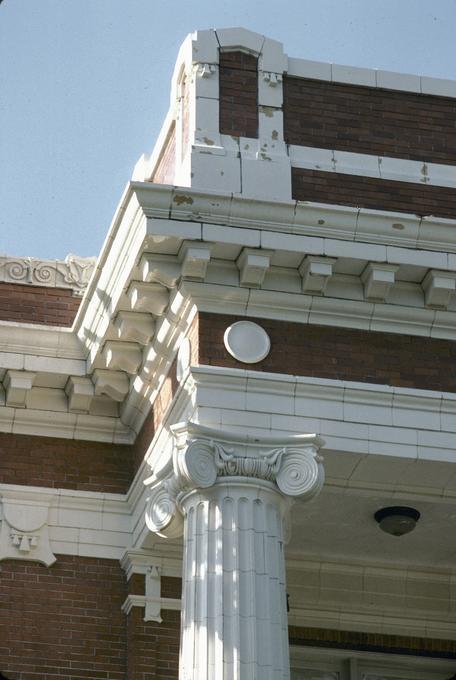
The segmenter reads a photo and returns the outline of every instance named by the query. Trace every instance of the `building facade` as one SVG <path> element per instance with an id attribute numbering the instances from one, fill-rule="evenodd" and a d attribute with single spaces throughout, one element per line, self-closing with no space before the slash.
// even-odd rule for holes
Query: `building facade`
<path id="1" fill-rule="evenodd" d="M 172 82 L 170 110 L 152 155 L 141 157 L 126 188 L 98 260 L 69 257 L 63 262 L 0 257 L 0 672 L 12 680 L 96 680 L 288 680 L 317 680 L 448 680 L 456 675 L 456 324 L 456 83 L 411 75 L 313 62 L 287 57 L 280 43 L 240 28 L 192 33 L 181 46 Z"/>

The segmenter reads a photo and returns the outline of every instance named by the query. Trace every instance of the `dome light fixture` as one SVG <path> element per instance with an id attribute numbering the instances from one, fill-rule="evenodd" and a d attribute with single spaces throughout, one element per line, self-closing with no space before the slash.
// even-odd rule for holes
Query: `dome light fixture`
<path id="1" fill-rule="evenodd" d="M 420 512 L 413 508 L 404 506 L 393 506 L 380 509 L 375 513 L 374 517 L 382 530 L 391 535 L 396 536 L 401 536 L 410 532 L 415 528 L 416 524 L 420 517 Z"/>

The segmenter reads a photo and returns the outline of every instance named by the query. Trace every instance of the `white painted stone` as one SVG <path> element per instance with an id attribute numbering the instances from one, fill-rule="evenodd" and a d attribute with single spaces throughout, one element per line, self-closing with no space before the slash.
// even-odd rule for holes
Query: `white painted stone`
<path id="1" fill-rule="evenodd" d="M 193 152 L 191 159 L 191 172 L 192 174 L 191 185 L 204 189 L 216 192 L 227 193 L 232 192 L 239 193 L 241 189 L 240 160 L 238 158 L 230 156 L 222 156 L 211 152 L 210 147 L 207 147 L 204 153 Z"/>
<path id="2" fill-rule="evenodd" d="M 35 493 L 22 490 L 7 489 L 3 487 L 1 498 L 2 519 L 0 533 L 0 560 L 7 559 L 39 561 L 46 566 L 52 565 L 56 560 L 49 541 L 48 522 L 49 507 L 53 497 L 42 494 L 39 499 Z"/>
<path id="3" fill-rule="evenodd" d="M 155 330 L 155 324 L 152 316 L 146 313 L 128 312 L 121 311 L 117 315 L 114 321 L 114 326 L 117 331 L 119 340 L 133 342 L 137 342 L 143 345 L 147 345 L 154 334 Z"/>
<path id="4" fill-rule="evenodd" d="M 219 45 L 215 30 L 198 30 L 191 34 L 192 46 L 192 52 L 191 57 L 193 62 L 201 62 L 218 63 L 218 53 Z"/>
<path id="5" fill-rule="evenodd" d="M 429 77 L 427 76 L 421 76 L 421 92 L 424 94 L 434 95 L 446 97 L 456 97 L 456 81 Z"/>
<path id="6" fill-rule="evenodd" d="M 288 496 L 313 497 L 320 491 L 323 480 L 323 469 L 317 451 L 322 442 L 314 435 L 280 439 L 248 439 L 190 424 L 175 427 L 174 472 L 167 478 L 156 480 L 151 489 L 146 517 L 150 530 L 166 536 L 170 528 L 174 537 L 177 516 L 185 527 L 184 550 L 180 676 L 189 680 L 200 680 L 204 677 L 222 677 L 229 680 L 255 675 L 263 677 L 289 677 L 289 671 L 284 556 L 284 525 L 289 507 Z"/>
<path id="7" fill-rule="evenodd" d="M 278 157 L 288 157 L 288 150 L 283 138 L 283 112 L 281 108 L 274 107 L 270 105 L 264 106 L 259 104 L 259 145 L 257 153 L 257 158 L 266 160 L 271 159 L 275 159 Z M 245 138 L 241 138 L 241 152 L 243 151 L 242 142 Z"/>
<path id="8" fill-rule="evenodd" d="M 68 398 L 68 410 L 74 413 L 88 413 L 94 396 L 94 387 L 92 382 L 89 377 L 70 376 L 65 387 L 65 392 Z"/>
<path id="9" fill-rule="evenodd" d="M 250 52 L 254 54 L 259 55 L 265 40 L 264 36 L 240 27 L 238 28 L 232 28 L 216 29 L 216 35 L 221 51 L 231 51 L 240 50 L 246 52 Z"/>
<path id="10" fill-rule="evenodd" d="M 194 151 L 198 149 L 202 151 L 220 156 L 226 156 L 221 143 L 219 127 L 219 103 L 218 98 L 197 97 L 193 97 L 191 101 L 189 127 L 189 140 L 194 146 L 190 147 L 187 153 L 191 153 L 193 162 Z"/>
<path id="11" fill-rule="evenodd" d="M 288 75 L 293 76 L 321 80 L 331 81 L 331 64 L 329 63 L 315 61 L 289 57 L 288 60 Z"/>
<path id="12" fill-rule="evenodd" d="M 159 284 L 147 283 L 141 283 L 133 282 L 129 287 L 127 294 L 130 300 L 132 311 L 147 312 L 156 316 L 161 316 L 168 304 L 169 300 L 169 294 L 167 289 L 163 286 Z"/>
<path id="13" fill-rule="evenodd" d="M 243 246 L 254 248 L 260 248 L 260 232 L 256 229 L 240 228 L 233 226 L 228 226 L 213 224 L 203 224 L 203 240 L 210 242 L 220 242 L 228 244 L 236 244 L 240 248 Z"/>
<path id="14" fill-rule="evenodd" d="M 179 263 L 169 256 L 164 255 L 160 256 L 153 255 L 146 253 L 141 258 L 139 266 L 142 276 L 143 282 L 153 282 L 158 283 L 168 288 L 174 288 L 180 275 L 180 268 Z"/>
<path id="15" fill-rule="evenodd" d="M 7 406 L 12 406 L 18 408 L 25 408 L 27 395 L 31 390 L 36 377 L 36 373 L 24 371 L 8 370 L 3 380 L 3 384 L 6 395 L 6 402 Z"/>
<path id="16" fill-rule="evenodd" d="M 334 152 L 329 149 L 324 149 L 294 145 L 289 145 L 289 151 L 292 167 L 314 169 L 322 171 L 335 171 L 334 160 Z"/>
<path id="17" fill-rule="evenodd" d="M 269 354 L 271 343 L 268 335 L 264 329 L 256 323 L 248 321 L 238 321 L 227 328 L 224 334 L 224 343 L 225 347 L 230 354 L 239 361 L 246 363 L 256 363 L 261 361 Z"/>
<path id="18" fill-rule="evenodd" d="M 258 250 L 253 250 L 244 248 L 237 260 L 237 264 L 240 274 L 240 281 L 241 285 L 256 288 L 261 286 L 264 280 L 265 275 L 270 266 L 270 253 Z"/>
<path id="19" fill-rule="evenodd" d="M 105 343 L 102 354 L 104 360 L 104 364 L 107 369 L 118 371 L 124 371 L 132 375 L 136 373 L 142 361 L 142 351 L 138 343 L 112 341 L 110 340 Z"/>
<path id="20" fill-rule="evenodd" d="M 380 159 L 376 156 L 365 154 L 357 154 L 349 152 L 337 151 L 333 151 L 334 164 L 333 168 L 335 172 L 372 177 L 380 177 L 380 170 L 379 165 Z"/>
<path id="21" fill-rule="evenodd" d="M 376 75 L 377 83 L 377 87 L 385 89 L 405 91 L 419 93 L 421 92 L 421 81 L 420 76 L 406 73 L 393 72 L 382 70 L 377 70 Z"/>
<path id="22" fill-rule="evenodd" d="M 372 87 L 376 87 L 376 74 L 374 70 L 366 68 L 352 66 L 348 66 L 336 64 L 332 64 L 332 81 L 337 82 Z"/>
<path id="23" fill-rule="evenodd" d="M 258 66 L 260 71 L 267 72 L 273 72 L 281 75 L 285 71 L 287 70 L 288 63 L 288 59 L 283 50 L 283 45 L 281 42 L 265 37 L 262 46 Z"/>
<path id="24" fill-rule="evenodd" d="M 283 104 L 283 74 L 271 71 L 260 71 L 258 75 L 258 105 L 280 108 Z"/>
<path id="25" fill-rule="evenodd" d="M 93 374 L 96 395 L 106 395 L 115 401 L 122 402 L 129 391 L 129 380 L 126 374 L 122 372 L 105 369 L 96 369 Z"/>
<path id="26" fill-rule="evenodd" d="M 337 260 L 331 258 L 312 256 L 306 256 L 299 268 L 299 272 L 302 278 L 302 291 L 309 294 L 323 295 L 329 279 L 333 273 L 333 267 Z"/>
<path id="27" fill-rule="evenodd" d="M 262 151 L 259 159 L 254 159 L 246 157 L 241 157 L 242 169 L 242 183 L 239 191 L 234 190 L 234 193 L 242 192 L 242 196 L 258 199 L 264 199 L 267 195 L 269 200 L 274 201 L 287 201 L 291 200 L 291 165 L 289 157 L 279 157 L 271 160 L 267 153 Z M 265 187 L 268 188 L 265 194 Z"/>
<path id="28" fill-rule="evenodd" d="M 395 275 L 398 269 L 398 266 L 379 263 L 369 262 L 361 276 L 364 286 L 364 293 L 366 298 L 370 300 L 385 301 L 391 288 L 395 281 Z"/>
<path id="29" fill-rule="evenodd" d="M 196 280 L 204 280 L 211 257 L 211 247 L 203 244 L 194 244 L 190 242 L 184 242 L 179 253 L 179 258 L 182 263 L 181 267 L 183 276 Z"/>
<path id="30" fill-rule="evenodd" d="M 443 309 L 447 308 L 456 290 L 456 274 L 452 272 L 433 270 L 429 270 L 422 282 L 422 286 L 425 294 L 425 302 L 427 306 L 435 308 Z"/>

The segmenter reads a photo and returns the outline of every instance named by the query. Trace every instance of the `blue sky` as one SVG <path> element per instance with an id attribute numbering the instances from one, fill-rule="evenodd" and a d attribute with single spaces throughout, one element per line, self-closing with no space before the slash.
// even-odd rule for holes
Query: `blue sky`
<path id="1" fill-rule="evenodd" d="M 63 258 L 69 251 L 83 256 L 98 254 L 122 191 L 140 154 L 151 151 L 168 107 L 170 79 L 178 49 L 186 34 L 198 28 L 243 26 L 281 41 L 290 56 L 456 79 L 454 28 L 456 24 L 456 0 L 296 0 L 248 0 L 179 2 L 172 0 L 2 0 L 0 14 L 0 253 L 48 258 Z"/>

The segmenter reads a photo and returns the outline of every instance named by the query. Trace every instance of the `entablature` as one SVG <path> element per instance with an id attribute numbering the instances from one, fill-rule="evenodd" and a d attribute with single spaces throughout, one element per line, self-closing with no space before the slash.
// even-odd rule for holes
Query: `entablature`
<path id="1" fill-rule="evenodd" d="M 199 191 L 135 182 L 128 186 L 72 329 L 0 322 L 2 345 L 3 427 L 34 428 L 42 412 L 44 428 L 56 412 L 62 436 L 91 436 L 96 427 L 110 441 L 133 441 L 198 311 L 221 312 L 248 316 L 455 340 L 456 286 L 456 222 L 315 204 L 266 202 Z M 86 434 L 76 424 L 93 420 Z"/>

